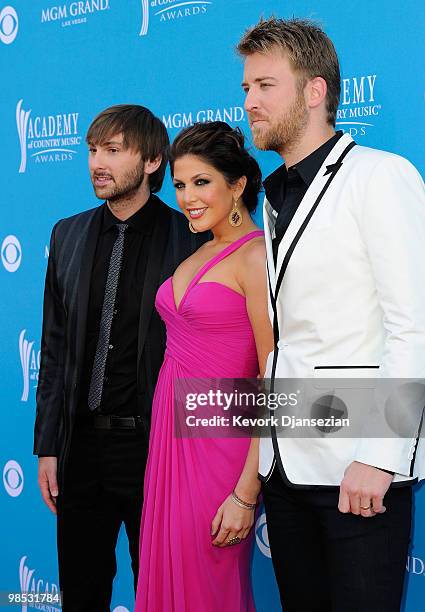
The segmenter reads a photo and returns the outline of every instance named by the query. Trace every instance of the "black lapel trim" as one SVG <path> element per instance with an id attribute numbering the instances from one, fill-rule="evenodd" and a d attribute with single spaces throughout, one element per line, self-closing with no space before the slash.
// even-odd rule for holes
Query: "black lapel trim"
<path id="1" fill-rule="evenodd" d="M 421 416 L 420 423 L 418 429 L 418 434 L 416 438 L 416 443 L 411 463 L 409 477 L 413 477 L 414 472 L 414 468 L 417 454 L 417 450 L 419 442 L 421 436 L 421 432 L 424 419 L 424 409 Z"/>
<path id="2" fill-rule="evenodd" d="M 357 144 L 353 140 L 343 151 L 335 164 L 333 164 L 333 169 L 326 183 L 321 191 L 303 222 L 286 253 L 280 269 L 276 284 L 275 293 L 272 289 L 269 274 L 269 285 L 271 292 L 271 300 L 273 309 L 274 319 L 273 325 L 275 345 L 272 373 L 272 385 L 275 375 L 278 351 L 277 344 L 279 340 L 279 333 L 277 315 L 276 302 L 285 273 L 293 253 L 300 239 L 327 190 L 338 171 L 342 166 L 342 162 L 351 149 Z"/>
<path id="3" fill-rule="evenodd" d="M 158 208 L 154 229 L 151 237 L 150 248 L 146 268 L 146 272 L 141 301 L 140 312 L 138 338 L 138 347 L 137 372 L 140 373 L 140 361 L 154 305 L 156 295 L 159 285 L 162 263 L 165 250 L 169 236 L 171 213 L 170 209 L 159 200 L 154 203 Z"/>
<path id="4" fill-rule="evenodd" d="M 326 167 L 326 171 L 323 176 L 327 176 L 336 171 L 340 169 L 338 168 L 343 164 L 340 161 L 333 164 L 327 165 Z"/>
<path id="5" fill-rule="evenodd" d="M 294 238 L 286 253 L 279 272 L 274 293 L 272 288 L 268 266 L 267 267 L 268 278 L 270 295 L 273 312 L 274 351 L 273 358 L 272 370 L 270 378 L 270 391 L 274 392 L 278 352 L 279 330 L 277 311 L 277 299 L 283 279 L 292 255 L 301 237 L 332 181 L 341 167 L 344 159 L 349 152 L 356 144 L 353 140 L 344 150 L 336 162 L 331 165 L 331 172 L 328 179 Z M 280 473 L 286 482 L 289 483 L 281 460 L 276 437 L 275 427 L 271 425 L 271 434 L 274 451 Z M 328 174 L 329 166 L 325 174 Z"/>
<path id="6" fill-rule="evenodd" d="M 330 365 L 326 366 L 315 366 L 314 369 L 316 370 L 343 369 L 379 369 L 380 366 L 376 365 Z"/>
<path id="7" fill-rule="evenodd" d="M 334 165 L 333 163 L 333 170 L 323 188 L 298 231 L 285 255 L 277 280 L 275 292 L 273 296 L 275 301 L 276 300 L 290 259 L 296 246 L 312 217 L 314 213 L 338 171 L 342 166 L 342 161 L 351 149 L 355 146 L 356 142 L 351 142 L 344 150 Z"/>
<path id="8" fill-rule="evenodd" d="M 83 246 L 78 283 L 77 313 L 76 346 L 77 379 L 79 378 L 84 357 L 84 348 L 86 336 L 87 314 L 88 304 L 90 289 L 90 284 L 95 252 L 103 215 L 103 206 L 99 206 L 95 211 L 87 229 L 86 238 Z"/>

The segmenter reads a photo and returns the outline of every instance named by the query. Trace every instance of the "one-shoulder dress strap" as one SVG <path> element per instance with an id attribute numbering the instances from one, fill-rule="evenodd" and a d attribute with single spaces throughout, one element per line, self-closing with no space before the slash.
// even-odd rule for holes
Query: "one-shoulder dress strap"
<path id="1" fill-rule="evenodd" d="M 253 238 L 258 237 L 265 233 L 261 230 L 255 230 L 255 231 L 248 233 L 226 247 L 219 253 L 210 260 L 205 263 L 191 281 L 187 287 L 181 300 L 178 306 L 175 306 L 178 313 L 194 285 L 195 286 L 205 273 L 226 257 L 230 255 L 244 244 Z M 172 285 L 172 279 L 171 281 L 171 287 Z"/>
<path id="2" fill-rule="evenodd" d="M 221 261 L 231 254 L 237 250 L 244 244 L 254 238 L 262 235 L 265 233 L 261 230 L 255 230 L 243 236 L 226 247 L 220 252 L 211 259 L 205 263 L 192 280 L 190 284 L 191 287 L 197 283 L 207 272 Z"/>

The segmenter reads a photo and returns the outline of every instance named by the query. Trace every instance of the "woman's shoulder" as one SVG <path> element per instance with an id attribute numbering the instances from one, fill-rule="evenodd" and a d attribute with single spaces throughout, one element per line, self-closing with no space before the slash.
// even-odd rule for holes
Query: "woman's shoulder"
<path id="1" fill-rule="evenodd" d="M 256 260 L 258 257 L 265 256 L 266 251 L 265 244 L 264 234 L 261 234 L 252 238 L 245 243 L 240 250 L 241 254 L 244 259 L 252 260 L 252 259 Z M 259 227 L 257 231 L 261 231 Z"/>
<path id="2" fill-rule="evenodd" d="M 239 251 L 238 266 L 238 270 L 241 280 L 248 275 L 252 277 L 265 271 L 266 261 L 266 250 L 264 237 L 263 235 L 259 235 L 246 242 Z"/>

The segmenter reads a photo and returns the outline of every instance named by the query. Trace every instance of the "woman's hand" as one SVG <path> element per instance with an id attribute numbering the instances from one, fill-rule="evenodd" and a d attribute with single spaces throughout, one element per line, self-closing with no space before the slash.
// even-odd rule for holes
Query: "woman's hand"
<path id="1" fill-rule="evenodd" d="M 216 538 L 211 542 L 214 546 L 223 547 L 230 545 L 228 542 L 234 538 L 238 537 L 241 541 L 247 537 L 254 522 L 255 510 L 250 510 L 242 508 L 236 505 L 232 499 L 230 494 L 218 509 L 216 514 L 212 522 L 211 533 Z"/>

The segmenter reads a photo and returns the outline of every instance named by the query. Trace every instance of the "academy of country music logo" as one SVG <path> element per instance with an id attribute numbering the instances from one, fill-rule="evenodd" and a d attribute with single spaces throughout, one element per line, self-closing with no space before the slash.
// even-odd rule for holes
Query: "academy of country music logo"
<path id="1" fill-rule="evenodd" d="M 233 124 L 244 122 L 246 120 L 244 108 L 237 106 L 230 106 L 226 107 L 205 109 L 200 109 L 192 111 L 184 111 L 166 114 L 162 114 L 162 121 L 167 129 L 181 129 L 190 125 L 196 122 L 219 121 L 224 121 Z"/>
<path id="2" fill-rule="evenodd" d="M 19 268 L 22 260 L 22 248 L 20 243 L 17 237 L 13 235 L 9 235 L 4 238 L 2 243 L 1 250 L 1 257 L 4 268 L 9 272 L 12 273 L 16 272 Z"/>
<path id="3" fill-rule="evenodd" d="M 93 14 L 103 12 L 110 9 L 109 0 L 80 0 L 47 7 L 41 9 L 41 23 L 59 22 L 62 27 L 67 27 L 87 23 L 88 18 Z"/>
<path id="4" fill-rule="evenodd" d="M 5 489 L 9 496 L 14 497 L 18 497 L 22 492 L 24 485 L 24 476 L 23 471 L 19 463 L 14 460 L 8 460 L 3 469 L 3 482 Z"/>
<path id="5" fill-rule="evenodd" d="M 266 514 L 262 513 L 257 520 L 255 527 L 256 542 L 259 549 L 264 556 L 271 558 L 271 554 L 267 529 Z"/>
<path id="6" fill-rule="evenodd" d="M 27 612 L 28 609 L 33 608 L 38 610 L 42 610 L 50 612 L 61 612 L 61 596 L 59 588 L 56 583 L 46 581 L 42 578 L 38 578 L 36 574 L 36 569 L 30 569 L 26 562 L 28 556 L 23 556 L 20 561 L 19 566 L 19 572 L 20 592 L 26 594 L 33 595 L 32 602 L 30 597 L 27 598 L 27 603 L 22 603 L 22 612 Z"/>
<path id="7" fill-rule="evenodd" d="M 353 137 L 366 135 L 369 128 L 374 126 L 375 122 L 381 111 L 382 105 L 376 102 L 376 92 L 375 90 L 377 75 L 375 74 L 347 78 L 343 78 L 341 84 L 341 92 L 340 105 L 337 111 L 336 122 L 336 127 L 341 130 L 348 133 Z"/>
<path id="8" fill-rule="evenodd" d="M 18 16 L 15 9 L 11 6 L 6 6 L 0 10 L 0 41 L 7 45 L 11 44 L 16 38 L 18 32 L 19 22 Z"/>
<path id="9" fill-rule="evenodd" d="M 77 153 L 77 148 L 81 145 L 82 137 L 79 133 L 78 127 L 79 113 L 75 112 L 60 113 L 45 115 L 32 115 L 32 109 L 25 110 L 23 106 L 23 98 L 17 103 L 16 112 L 16 121 L 21 153 L 19 173 L 25 173 L 29 159 L 36 164 L 71 161 Z"/>
<path id="10" fill-rule="evenodd" d="M 22 371 L 23 383 L 21 398 L 21 402 L 27 402 L 29 397 L 30 388 L 36 389 L 38 384 L 39 373 L 41 358 L 41 350 L 36 348 L 34 340 L 25 339 L 26 331 L 24 328 L 20 333 L 19 338 L 19 352 Z"/>
<path id="11" fill-rule="evenodd" d="M 141 0 L 142 10 L 142 23 L 139 35 L 144 36 L 148 34 L 151 16 L 163 23 L 177 20 L 188 17 L 201 15 L 205 14 L 213 3 L 212 1 L 206 0 Z"/>

